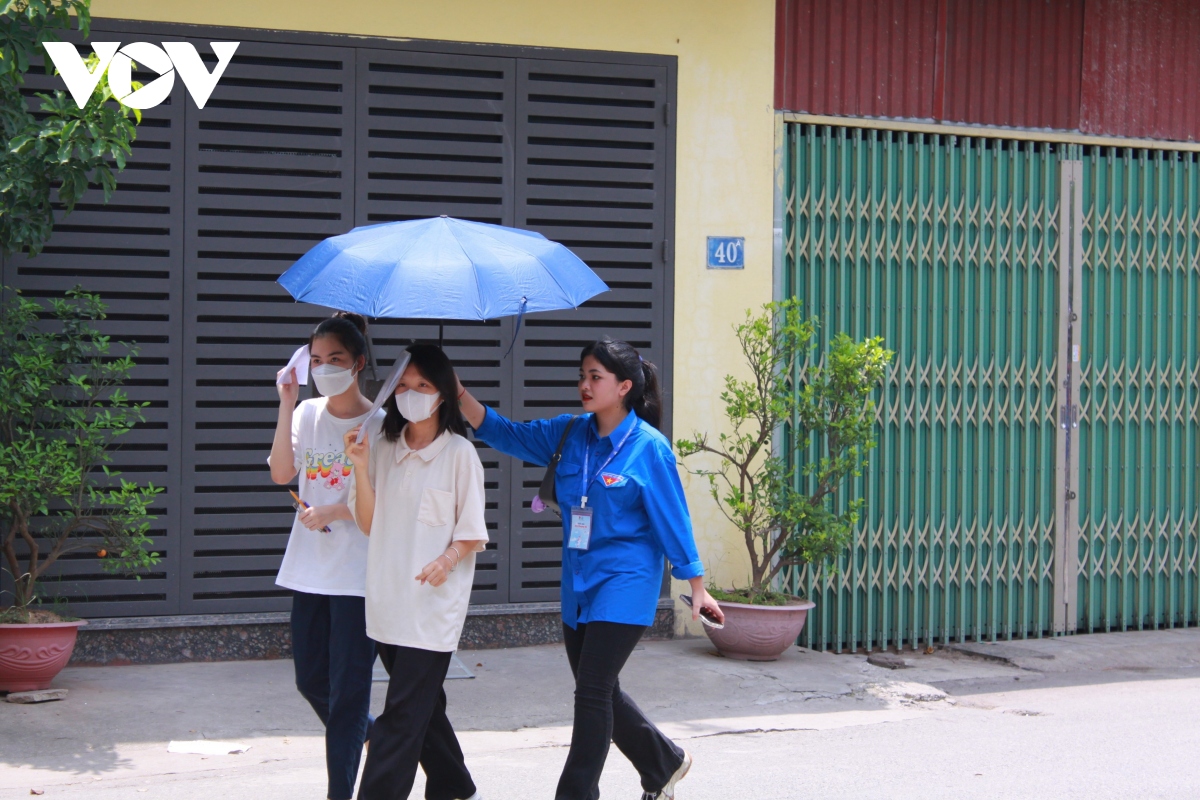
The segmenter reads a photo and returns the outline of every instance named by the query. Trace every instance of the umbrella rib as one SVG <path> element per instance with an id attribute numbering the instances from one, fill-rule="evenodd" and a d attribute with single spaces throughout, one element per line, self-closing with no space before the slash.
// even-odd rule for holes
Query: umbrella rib
<path id="1" fill-rule="evenodd" d="M 477 306 L 481 315 L 485 307 L 482 288 L 479 281 L 478 270 L 472 270 L 472 274 L 476 284 Z M 460 250 L 469 263 L 473 265 L 474 261 L 459 239 L 456 231 L 453 226 L 447 226 L 450 230 L 456 244 L 459 246 Z"/>
<path id="2" fill-rule="evenodd" d="M 390 286 L 395 277 L 400 274 L 399 269 L 393 269 L 392 272 L 383 283 L 375 298 L 372 299 L 371 306 L 374 311 L 379 312 L 378 305 L 386 294 L 383 290 Z M 392 264 L 398 266 L 403 259 L 407 254 L 425 234 L 421 232 L 418 236 L 410 238 L 402 252 L 392 258 Z M 378 318 L 378 313 L 369 315 Z"/>
<path id="3" fill-rule="evenodd" d="M 555 276 L 548 266 L 536 255 L 527 251 L 525 252 L 535 259 L 543 268 L 546 273 L 556 285 L 560 291 L 565 296 L 569 296 L 569 294 Z M 500 240 L 491 234 L 491 232 L 485 232 L 485 234 L 499 242 Z M 560 243 L 555 242 L 553 243 L 565 248 L 574 255 L 574 253 Z M 586 268 L 587 264 L 580 259 L 579 259 L 582 264 L 583 262 Z M 579 306 L 572 306 L 577 309 Z M 501 244 L 505 244 L 502 241 Z M 592 269 L 589 266 L 588 269 Z M 607 284 L 605 284 L 606 288 Z M 550 241 L 554 240 L 547 240 Z"/>

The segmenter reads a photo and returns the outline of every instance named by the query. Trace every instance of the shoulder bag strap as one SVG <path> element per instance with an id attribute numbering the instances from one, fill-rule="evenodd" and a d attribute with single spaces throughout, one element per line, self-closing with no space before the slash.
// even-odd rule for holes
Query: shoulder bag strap
<path id="1" fill-rule="evenodd" d="M 543 504 L 561 518 L 562 514 L 556 499 L 556 482 L 555 473 L 568 437 L 578 418 L 577 416 L 569 421 L 559 442 L 557 448 L 550 461 L 537 493 Z"/>

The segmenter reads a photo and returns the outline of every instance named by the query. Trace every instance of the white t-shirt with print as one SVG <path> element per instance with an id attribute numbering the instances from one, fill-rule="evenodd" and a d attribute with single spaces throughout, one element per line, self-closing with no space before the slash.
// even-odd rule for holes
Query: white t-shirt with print
<path id="1" fill-rule="evenodd" d="M 365 596 L 366 565 L 369 541 L 352 520 L 335 520 L 329 524 L 330 532 L 307 529 L 296 515 L 276 584 L 285 588 L 315 594 Z M 311 506 L 353 503 L 353 466 L 344 453 L 344 434 L 367 419 L 367 415 L 342 420 L 327 412 L 327 398 L 322 397 L 303 401 L 293 412 L 292 441 L 295 468 L 299 471 L 299 497 Z M 367 425 L 368 436 L 378 436 L 385 414 L 380 409 Z"/>
<path id="2" fill-rule="evenodd" d="M 446 653 L 456 649 L 468 609 L 476 558 L 474 552 L 463 552 L 461 561 L 440 587 L 420 583 L 414 578 L 455 540 L 486 542 L 484 471 L 474 445 L 465 438 L 447 431 L 418 452 L 408 447 L 403 434 L 393 444 L 381 436 L 371 440 L 370 478 L 376 494 L 367 565 L 366 622 L 368 636 L 378 642 Z"/>

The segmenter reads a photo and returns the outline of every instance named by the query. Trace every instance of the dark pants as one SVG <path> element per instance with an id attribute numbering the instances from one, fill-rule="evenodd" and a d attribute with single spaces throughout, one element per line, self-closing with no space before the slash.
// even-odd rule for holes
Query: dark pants
<path id="1" fill-rule="evenodd" d="M 375 644 L 366 634 L 364 597 L 319 595 L 295 591 L 291 619 L 293 654 L 297 687 L 316 712 L 326 728 L 326 755 L 328 778 L 328 797 L 332 800 L 352 799 L 363 747 L 370 723 L 369 712 Z"/>
<path id="2" fill-rule="evenodd" d="M 644 626 L 605 622 L 589 622 L 572 629 L 564 624 L 564 638 L 568 659 L 576 680 L 574 722 L 570 751 L 556 791 L 556 800 L 598 800 L 598 785 L 611 740 L 639 772 L 643 790 L 654 793 L 660 791 L 683 762 L 683 751 L 653 725 L 631 699 L 621 691 L 618 679 L 619 673 L 645 630 Z"/>
<path id="3" fill-rule="evenodd" d="M 446 714 L 446 697 L 443 685 L 453 654 L 379 643 L 379 655 L 390 676 L 384 710 L 373 725 L 371 743 L 359 790 L 359 800 L 407 800 L 415 779 L 418 763 L 426 774 L 425 797 L 429 800 L 468 800 L 476 791 L 455 733 Z"/>

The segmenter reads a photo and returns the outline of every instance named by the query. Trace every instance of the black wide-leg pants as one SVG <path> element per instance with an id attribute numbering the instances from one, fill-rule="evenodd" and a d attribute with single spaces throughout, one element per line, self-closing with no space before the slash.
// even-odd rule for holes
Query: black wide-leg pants
<path id="1" fill-rule="evenodd" d="M 443 685 L 453 653 L 428 650 L 378 643 L 380 658 L 390 677 L 383 711 L 372 726 L 370 746 L 359 789 L 358 800 L 408 800 L 419 764 L 426 774 L 425 800 L 466 800 L 477 792 L 452 725 L 446 715 L 446 697 Z"/>
<path id="2" fill-rule="evenodd" d="M 683 762 L 684 752 L 660 731 L 619 687 L 619 674 L 645 630 L 644 626 L 595 621 L 571 627 L 564 625 L 564 641 L 569 662 L 576 679 L 574 721 L 570 750 L 556 792 L 556 800 L 598 800 L 598 785 L 611 740 L 639 772 L 643 789 L 653 794 L 661 790 Z"/>

